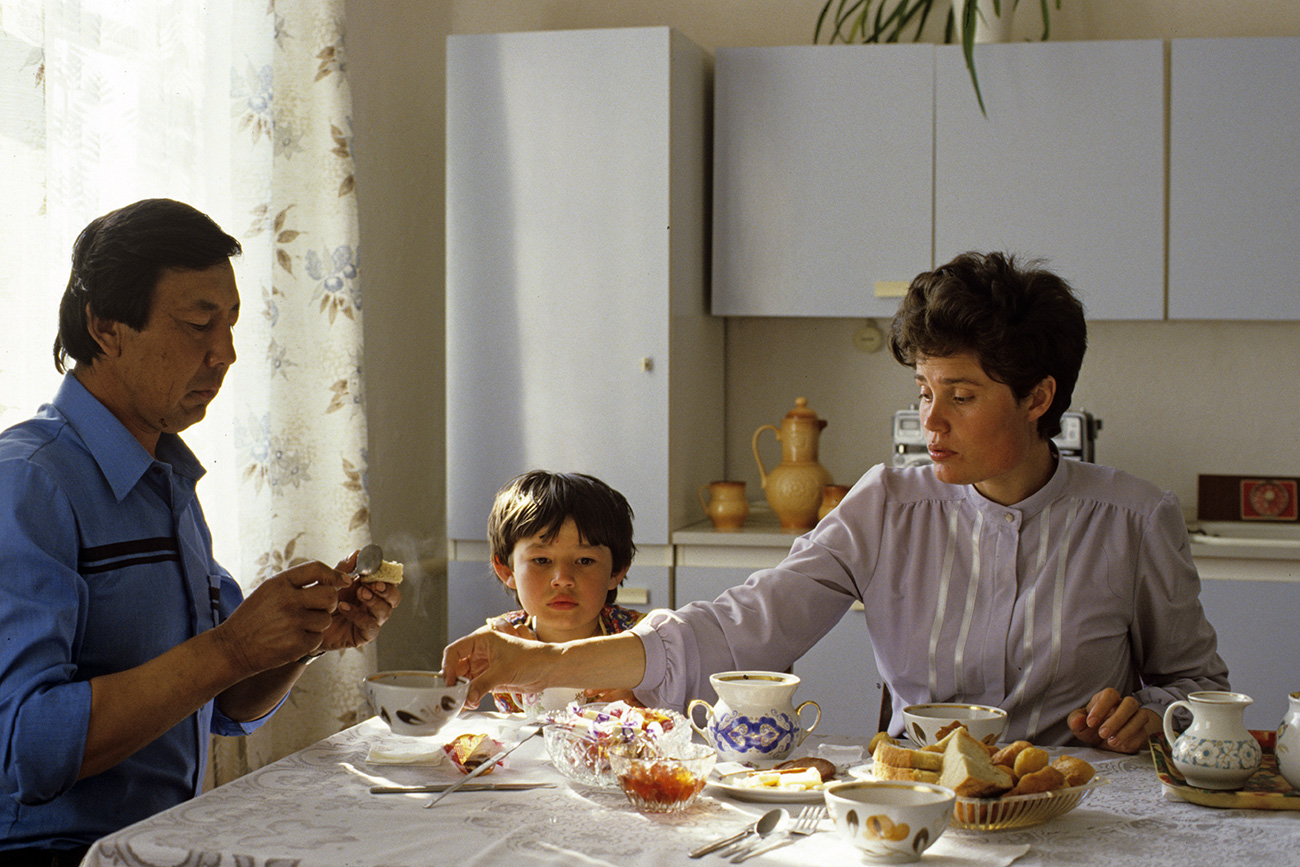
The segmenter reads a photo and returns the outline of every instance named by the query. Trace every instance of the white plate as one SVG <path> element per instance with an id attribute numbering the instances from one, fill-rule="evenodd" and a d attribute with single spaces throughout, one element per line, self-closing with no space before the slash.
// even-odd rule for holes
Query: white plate
<path id="1" fill-rule="evenodd" d="M 771 787 L 753 787 L 740 785 L 734 782 L 739 776 L 759 772 L 748 769 L 720 775 L 714 773 L 708 781 L 709 785 L 730 797 L 740 800 L 765 803 L 820 803 L 824 801 L 823 789 L 786 789 Z"/>

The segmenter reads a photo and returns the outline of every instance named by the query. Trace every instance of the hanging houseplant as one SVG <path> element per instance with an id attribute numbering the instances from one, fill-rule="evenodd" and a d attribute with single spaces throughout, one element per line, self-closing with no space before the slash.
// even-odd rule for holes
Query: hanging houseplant
<path id="1" fill-rule="evenodd" d="M 817 21 L 813 43 L 821 41 L 824 30 L 829 43 L 895 43 L 908 34 L 913 41 L 919 41 L 937 0 L 826 0 Z M 974 51 L 977 27 L 983 23 L 987 24 L 985 7 L 991 7 L 993 17 L 1002 17 L 1002 6 L 1008 5 L 1008 17 L 1020 0 L 951 0 L 944 28 L 944 43 L 960 40 L 966 63 L 981 111 L 986 113 L 975 66 Z M 1048 39 L 1050 20 L 1049 0 L 1039 0 L 1043 23 L 1042 39 Z M 1055 0 L 1055 8 L 1060 9 L 1061 0 Z"/>

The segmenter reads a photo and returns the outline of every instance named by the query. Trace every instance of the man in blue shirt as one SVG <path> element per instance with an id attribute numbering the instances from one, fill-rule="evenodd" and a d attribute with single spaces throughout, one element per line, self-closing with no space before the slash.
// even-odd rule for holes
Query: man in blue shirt
<path id="1" fill-rule="evenodd" d="M 54 361 L 61 372 L 74 362 L 53 402 L 0 435 L 0 864 L 50 867 L 76 863 L 93 840 L 198 794 L 203 779 L 208 732 L 234 736 L 253 731 L 283 700 L 311 657 L 326 651 L 358 646 L 372 640 L 401 598 L 396 585 L 351 583 L 352 556 L 333 569 L 314 561 L 271 577 L 243 600 L 238 584 L 213 558 L 210 533 L 194 490 L 204 470 L 177 434 L 202 418 L 235 358 L 232 333 L 240 310 L 231 260 L 240 245 L 205 215 L 179 202 L 156 198 L 139 202 L 94 220 L 75 242 L 71 277 L 61 303 Z"/>

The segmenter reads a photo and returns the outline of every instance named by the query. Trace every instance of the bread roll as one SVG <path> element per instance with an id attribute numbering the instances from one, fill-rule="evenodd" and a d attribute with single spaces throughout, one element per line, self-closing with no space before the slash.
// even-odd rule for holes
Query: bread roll
<path id="1" fill-rule="evenodd" d="M 1008 796 L 1034 794 L 1057 790 L 1065 787 L 1065 777 L 1057 768 L 1048 765 L 1039 770 L 1021 776 L 1015 786 L 1007 794 Z"/>
<path id="2" fill-rule="evenodd" d="M 897 746 L 900 742 L 884 731 L 880 731 L 874 735 L 869 743 L 867 753 L 874 755 L 877 746 L 881 743 L 886 743 Z"/>
<path id="3" fill-rule="evenodd" d="M 1033 746 L 1028 740 L 1018 740 L 1001 748 L 993 754 L 992 758 L 993 764 L 1003 765 L 1009 767 L 1014 767 L 1016 758 L 1022 751 Z"/>
<path id="4" fill-rule="evenodd" d="M 1014 760 L 1013 769 L 1016 777 L 1021 778 L 1041 770 L 1049 765 L 1049 757 L 1046 751 L 1038 747 L 1030 746 L 1020 752 Z"/>
<path id="5" fill-rule="evenodd" d="M 1051 765 L 1062 773 L 1066 785 L 1071 787 L 1083 785 L 1090 781 L 1096 772 L 1093 766 L 1083 759 L 1071 756 L 1059 756 Z"/>

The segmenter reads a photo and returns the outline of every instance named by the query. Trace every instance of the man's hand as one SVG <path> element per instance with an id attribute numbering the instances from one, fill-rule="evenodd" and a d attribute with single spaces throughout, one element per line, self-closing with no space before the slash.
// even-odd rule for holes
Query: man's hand
<path id="1" fill-rule="evenodd" d="M 1067 716 L 1067 723 L 1076 738 L 1088 745 L 1125 753 L 1134 753 L 1145 746 L 1151 736 L 1162 731 L 1163 721 L 1154 711 L 1140 706 L 1136 698 L 1132 696 L 1122 697 L 1113 687 L 1097 692 L 1084 708 L 1075 709 Z"/>
<path id="2" fill-rule="evenodd" d="M 400 586 L 383 582 L 364 583 L 358 580 L 338 591 L 338 603 L 330 624 L 324 633 L 318 650 L 328 651 L 359 647 L 373 640 L 401 600 Z M 338 571 L 349 574 L 355 566 L 356 551 L 348 558 L 338 564 Z"/>
<path id="3" fill-rule="evenodd" d="M 314 560 L 276 574 L 257 587 L 213 633 L 221 641 L 232 662 L 247 677 L 294 661 L 319 648 L 332 624 L 339 601 L 339 588 L 349 587 L 351 576 Z"/>

